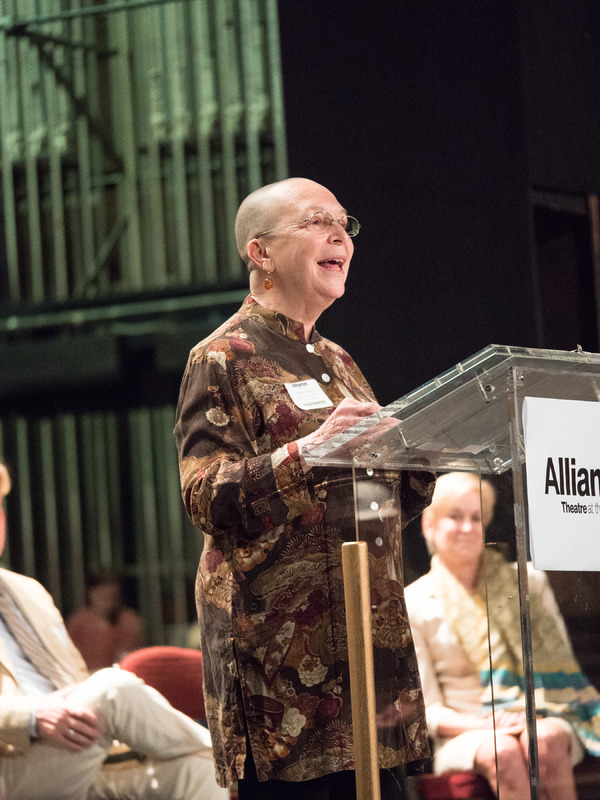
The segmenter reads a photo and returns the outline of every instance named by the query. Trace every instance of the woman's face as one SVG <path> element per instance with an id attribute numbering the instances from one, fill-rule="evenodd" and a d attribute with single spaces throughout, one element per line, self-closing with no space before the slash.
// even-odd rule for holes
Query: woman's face
<path id="1" fill-rule="evenodd" d="M 268 238 L 268 248 L 273 270 L 273 280 L 279 292 L 289 301 L 297 302 L 300 308 L 313 310 L 318 314 L 344 293 L 346 279 L 354 248 L 352 239 L 346 235 L 341 225 L 335 223 L 326 230 L 319 230 L 316 226 L 308 225 L 279 230 Z M 326 211 L 336 220 L 344 216 L 345 210 L 330 191 L 318 184 L 310 183 L 299 192 L 290 206 L 278 221 L 278 227 L 298 222 L 311 216 L 315 212 Z"/>
<path id="2" fill-rule="evenodd" d="M 458 496 L 449 499 L 437 510 L 437 514 L 424 523 L 424 534 L 444 564 L 451 569 L 453 565 L 477 564 L 480 558 L 484 540 L 484 531 L 481 513 L 479 490 L 471 489 Z"/>

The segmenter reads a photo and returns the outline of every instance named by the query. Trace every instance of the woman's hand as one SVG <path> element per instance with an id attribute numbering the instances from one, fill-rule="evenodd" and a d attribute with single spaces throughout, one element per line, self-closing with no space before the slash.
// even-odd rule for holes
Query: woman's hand
<path id="1" fill-rule="evenodd" d="M 362 402 L 346 397 L 325 421 L 317 431 L 305 437 L 302 441 L 306 444 L 310 443 L 315 445 L 320 444 L 340 433 L 348 429 L 363 419 L 381 410 L 381 406 L 375 402 Z"/>
<path id="2" fill-rule="evenodd" d="M 495 725 L 497 732 L 501 729 L 503 733 L 511 733 L 515 734 L 525 729 L 527 723 L 525 711 L 496 710 L 495 715 Z M 493 725 L 491 714 L 487 717 L 490 721 L 490 726 Z"/>
<path id="3" fill-rule="evenodd" d="M 302 448 L 309 444 L 317 445 L 322 443 L 350 428 L 361 420 L 381 410 L 381 406 L 375 402 L 361 402 L 351 398 L 345 398 L 317 430 L 297 441 L 303 468 L 306 473 L 310 468 L 306 464 L 302 455 Z"/>
<path id="4" fill-rule="evenodd" d="M 437 728 L 437 735 L 444 738 L 452 738 L 466 732 L 476 730 L 488 730 L 493 734 L 494 726 L 494 717 L 491 713 L 481 716 L 456 711 L 445 707 L 443 715 L 440 715 Z M 520 734 L 526 727 L 525 712 L 502 710 L 497 710 L 495 714 L 495 729 L 497 734 L 516 735 Z"/>

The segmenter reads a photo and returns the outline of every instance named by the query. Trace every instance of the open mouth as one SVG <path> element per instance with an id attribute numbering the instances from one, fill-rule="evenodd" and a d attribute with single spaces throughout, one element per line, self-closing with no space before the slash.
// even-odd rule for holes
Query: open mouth
<path id="1" fill-rule="evenodd" d="M 327 259 L 318 262 L 318 266 L 331 270 L 342 271 L 344 261 L 341 259 Z"/>

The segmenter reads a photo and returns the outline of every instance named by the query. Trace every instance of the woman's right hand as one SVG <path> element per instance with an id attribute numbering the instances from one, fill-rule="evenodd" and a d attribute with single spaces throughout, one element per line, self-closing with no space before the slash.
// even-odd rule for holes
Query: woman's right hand
<path id="1" fill-rule="evenodd" d="M 360 420 L 370 416 L 380 410 L 381 406 L 375 402 L 362 402 L 346 397 L 315 432 L 305 437 L 301 441 L 306 444 L 310 443 L 315 445 L 320 444 L 358 423 Z"/>
<path id="2" fill-rule="evenodd" d="M 302 448 L 308 445 L 318 445 L 330 439 L 348 429 L 362 420 L 381 410 L 381 406 L 375 402 L 361 402 L 351 398 L 345 398 L 316 431 L 301 438 L 297 442 L 304 471 L 311 469 L 306 464 L 302 455 Z"/>

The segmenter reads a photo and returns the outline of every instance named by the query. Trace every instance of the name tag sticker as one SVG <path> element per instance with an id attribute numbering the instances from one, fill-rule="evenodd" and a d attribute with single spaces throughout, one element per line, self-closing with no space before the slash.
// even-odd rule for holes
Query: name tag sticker
<path id="1" fill-rule="evenodd" d="M 285 383 L 286 388 L 292 400 L 297 407 L 303 410 L 309 410 L 328 407 L 332 407 L 333 403 L 315 379 L 309 379 L 302 381 Z"/>

